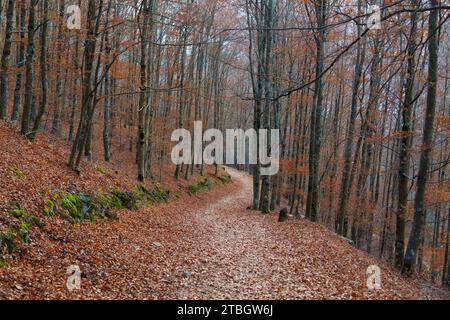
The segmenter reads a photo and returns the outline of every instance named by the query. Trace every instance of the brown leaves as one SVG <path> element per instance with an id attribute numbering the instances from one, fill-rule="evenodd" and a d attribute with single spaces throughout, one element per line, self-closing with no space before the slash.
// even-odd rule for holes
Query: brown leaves
<path id="1" fill-rule="evenodd" d="M 323 227 L 304 221 L 294 221 L 278 224 L 276 215 L 263 215 L 245 210 L 251 195 L 251 177 L 232 171 L 235 183 L 214 189 L 209 193 L 191 197 L 184 193 L 177 201 L 132 213 L 122 211 L 117 221 L 80 224 L 73 226 L 57 217 L 46 218 L 44 229 L 35 231 L 25 252 L 12 261 L 9 268 L 0 269 L 0 297 L 8 299 L 272 299 L 405 299 L 422 297 L 421 287 L 414 281 L 403 278 L 381 262 L 353 248 L 342 239 L 332 234 Z M 39 200 L 56 189 L 76 188 L 97 190 L 116 184 L 132 184 L 135 182 L 120 175 L 120 183 L 107 164 L 105 175 L 86 165 L 83 179 L 73 174 L 65 166 L 65 152 L 41 141 L 34 145 L 22 144 L 14 132 L 0 123 L 0 139 L 5 142 L 0 168 L 2 187 L 0 194 L 1 210 L 12 199 L 20 200 L 32 212 L 40 212 Z M 368 291 L 366 284 L 369 265 L 381 265 L 383 288 L 379 291 Z M 82 272 L 81 291 L 69 291 L 66 286 L 67 277 L 66 270 L 71 265 L 78 265 Z M 11 165 L 15 165 L 26 174 L 23 179 L 12 179 Z M 4 223 L 7 211 L 2 210 L 0 224 Z M 181 182 L 171 181 L 172 187 L 175 191 Z"/>

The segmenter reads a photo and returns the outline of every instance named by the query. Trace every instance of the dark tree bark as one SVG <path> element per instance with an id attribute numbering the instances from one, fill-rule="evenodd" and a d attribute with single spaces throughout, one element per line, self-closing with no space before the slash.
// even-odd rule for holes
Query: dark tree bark
<path id="1" fill-rule="evenodd" d="M 361 40 L 364 42 L 359 42 L 357 48 L 357 54 L 354 75 L 352 96 L 351 111 L 347 134 L 346 135 L 346 142 L 344 154 L 344 166 L 343 170 L 338 212 L 335 226 L 336 232 L 342 236 L 347 236 L 348 230 L 348 224 L 347 205 L 351 190 L 351 178 L 352 154 L 354 143 L 353 139 L 355 135 L 356 120 L 358 111 L 358 95 L 361 82 L 363 68 L 365 57 L 365 40 Z M 362 12 L 361 0 L 358 3 L 358 12 Z M 361 35 L 361 26 L 358 24 L 358 34 Z"/>
<path id="2" fill-rule="evenodd" d="M 23 74 L 23 67 L 25 63 L 25 48 L 24 44 L 26 24 L 26 9 L 25 0 L 20 0 L 20 4 L 19 7 L 20 13 L 17 17 L 17 26 L 19 30 L 20 37 L 20 41 L 17 45 L 17 58 L 16 65 L 18 69 L 16 76 L 16 81 L 14 93 L 13 106 L 11 118 L 11 122 L 16 122 L 19 117 L 20 104 L 21 98 L 21 93 Z"/>
<path id="3" fill-rule="evenodd" d="M 325 49 L 326 37 L 326 31 L 325 27 L 327 18 L 327 0 L 317 0 L 314 2 L 316 11 L 317 25 L 320 29 L 315 36 L 316 44 L 316 76 L 318 79 L 315 84 L 314 95 L 314 107 L 311 114 L 311 135 L 310 140 L 309 163 L 308 194 L 306 216 L 312 221 L 316 221 L 319 214 L 319 194 L 320 190 L 319 182 L 320 156 L 322 140 L 322 130 L 323 100 L 323 80 L 321 76 L 324 70 Z"/>
<path id="4" fill-rule="evenodd" d="M 95 51 L 97 40 L 97 36 L 99 24 L 99 20 L 101 16 L 103 1 L 101 1 L 98 15 L 96 16 L 96 0 L 89 0 L 88 4 L 87 27 L 87 33 L 85 42 L 84 59 L 83 90 L 82 104 L 79 123 L 77 133 L 72 148 L 71 154 L 69 160 L 69 167 L 77 172 L 81 171 L 80 165 L 83 152 L 88 138 L 94 112 L 95 103 L 93 103 L 93 96 L 95 92 L 93 83 L 95 74 L 94 65 Z"/>
<path id="5" fill-rule="evenodd" d="M 34 46 L 35 26 L 35 8 L 39 0 L 31 0 L 29 8 L 28 35 L 28 41 L 26 59 L 26 70 L 25 93 L 25 97 L 22 120 L 21 130 L 21 134 L 25 136 L 29 135 L 29 129 L 31 118 L 32 113 L 33 95 L 33 87 L 34 73 L 33 62 L 35 50 Z"/>
<path id="6" fill-rule="evenodd" d="M 400 150 L 399 178 L 399 182 L 398 210 L 396 218 L 396 231 L 395 254 L 395 266 L 400 269 L 402 268 L 405 249 L 405 241 L 406 219 L 408 203 L 410 176 L 409 178 L 412 137 L 412 123 L 413 101 L 416 67 L 416 56 L 417 28 L 418 12 L 411 12 L 411 31 L 408 39 L 407 52 L 408 61 L 404 102 L 401 110 L 402 122 L 402 134 Z M 417 1 L 413 0 L 412 3 L 417 6 Z"/>
<path id="7" fill-rule="evenodd" d="M 414 217 L 413 224 L 404 261 L 403 269 L 404 273 L 410 274 L 414 272 L 416 268 L 418 255 L 423 235 L 426 212 L 425 193 L 429 177 L 428 173 L 431 161 L 431 157 L 436 111 L 436 99 L 438 72 L 439 30 L 438 30 L 439 10 L 432 10 L 430 14 L 429 23 L 429 32 L 430 36 L 429 43 L 428 89 L 426 115 L 423 133 L 422 149 L 419 168 L 416 193 L 414 207 Z M 436 7 L 440 4 L 438 0 L 431 0 L 430 2 L 432 7 Z"/>
<path id="8" fill-rule="evenodd" d="M 48 76 L 47 54 L 48 48 L 47 42 L 48 30 L 48 19 L 49 5 L 48 0 L 42 0 L 43 8 L 43 21 L 41 27 L 41 52 L 40 57 L 41 79 L 42 90 L 41 91 L 41 99 L 38 113 L 36 118 L 34 122 L 33 130 L 29 135 L 29 140 L 34 140 L 40 129 L 42 119 L 46 111 L 47 107 Z"/>
<path id="9" fill-rule="evenodd" d="M 8 81 L 9 79 L 8 74 L 10 61 L 12 42 L 12 38 L 14 18 L 14 14 L 15 0 L 8 0 L 8 6 L 6 16 L 7 19 L 6 24 L 6 29 L 4 45 L 0 65 L 0 71 L 1 69 L 0 78 L 0 119 L 7 121 L 8 94 Z"/>

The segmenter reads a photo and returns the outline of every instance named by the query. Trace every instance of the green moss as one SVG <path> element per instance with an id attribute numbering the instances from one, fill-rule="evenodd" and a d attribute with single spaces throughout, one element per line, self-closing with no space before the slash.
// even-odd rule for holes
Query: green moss
<path id="1" fill-rule="evenodd" d="M 139 186 L 133 191 L 134 195 L 138 201 L 145 201 L 147 199 L 147 195 L 149 194 L 148 190 L 143 186 Z"/>
<path id="2" fill-rule="evenodd" d="M 61 206 L 63 209 L 65 214 L 74 219 L 79 220 L 83 220 L 83 217 L 84 219 L 82 208 L 83 210 L 83 204 L 78 195 L 74 194 L 67 194 L 61 201 Z"/>
<path id="3" fill-rule="evenodd" d="M 217 180 L 218 179 L 224 184 L 230 183 L 232 180 L 231 176 L 227 174 L 223 176 L 219 175 L 217 176 Z"/>
<path id="4" fill-rule="evenodd" d="M 16 204 L 10 212 L 11 215 L 17 219 L 27 224 L 39 227 L 43 227 L 43 222 L 36 216 L 29 213 L 25 210 L 20 207 L 20 205 Z"/>
<path id="5" fill-rule="evenodd" d="M 18 248 L 18 244 L 17 240 L 24 244 L 28 244 L 29 238 L 30 225 L 26 223 L 22 223 L 19 227 L 9 227 L 4 233 L 0 233 L 0 264 L 5 264 L 5 256 L 9 255 L 9 256 L 13 255 L 17 252 Z"/>
<path id="6" fill-rule="evenodd" d="M 6 232 L 0 234 L 0 259 L 6 255 L 11 255 L 15 253 L 17 248 L 17 246 L 15 240 L 15 230 L 12 228 L 8 228 Z"/>
<path id="7" fill-rule="evenodd" d="M 49 199 L 46 203 L 46 206 L 43 211 L 44 216 L 48 217 L 56 215 L 57 211 L 57 206 L 54 200 Z"/>
<path id="8" fill-rule="evenodd" d="M 91 207 L 91 217 L 97 217 L 111 219 L 117 219 L 117 210 L 122 209 L 122 205 L 119 199 L 113 195 L 108 195 L 100 193 L 92 200 Z"/>
<path id="9" fill-rule="evenodd" d="M 111 194 L 119 200 L 123 208 L 134 211 L 138 209 L 138 198 L 135 194 L 134 192 L 123 192 L 119 190 L 115 189 L 111 189 Z"/>
<path id="10" fill-rule="evenodd" d="M 22 179 L 26 177 L 25 173 L 16 165 L 15 164 L 12 168 L 11 166 L 11 171 L 14 173 L 17 178 Z"/>
<path id="11" fill-rule="evenodd" d="M 191 195 L 194 195 L 202 192 L 210 188 L 211 186 L 211 182 L 206 178 L 202 178 L 191 184 L 188 188 L 188 190 Z"/>
<path id="12" fill-rule="evenodd" d="M 28 244 L 29 233 L 30 227 L 31 226 L 26 223 L 22 223 L 22 224 L 18 230 L 16 232 L 18 236 L 22 242 L 22 243 L 27 244 Z"/>
<path id="13" fill-rule="evenodd" d="M 155 184 L 151 192 L 151 198 L 153 202 L 157 203 L 162 202 L 167 202 L 170 198 L 171 192 L 172 191 L 163 187 L 159 184 L 157 184 L 159 183 Z"/>
<path id="14" fill-rule="evenodd" d="M 95 169 L 98 173 L 105 174 L 106 171 L 105 170 L 103 167 L 97 165 L 95 168 Z"/>
<path id="15" fill-rule="evenodd" d="M 1 256 L 0 258 L 0 269 L 4 269 L 9 267 L 9 264 L 5 261 L 1 259 Z"/>
<path id="16" fill-rule="evenodd" d="M 145 186 L 141 186 L 136 189 L 135 192 L 136 197 L 141 201 L 147 201 L 153 204 L 157 203 L 166 202 L 170 199 L 171 192 L 170 190 L 163 187 L 160 184 L 156 183 L 151 190 L 147 189 Z"/>
<path id="17" fill-rule="evenodd" d="M 117 218 L 117 211 L 121 209 L 127 209 L 132 211 L 136 211 L 141 203 L 149 202 L 153 203 L 157 203 L 168 200 L 170 196 L 170 190 L 164 188 L 157 184 L 150 191 L 143 186 L 135 188 L 132 192 L 125 192 L 118 189 L 110 189 L 110 193 L 99 193 L 93 196 L 82 193 L 60 193 L 56 194 L 50 199 L 46 201 L 46 206 L 43 212 L 44 216 L 53 216 L 59 213 L 67 218 L 73 223 L 77 221 L 87 220 L 94 221 L 98 219 L 113 219 Z"/>

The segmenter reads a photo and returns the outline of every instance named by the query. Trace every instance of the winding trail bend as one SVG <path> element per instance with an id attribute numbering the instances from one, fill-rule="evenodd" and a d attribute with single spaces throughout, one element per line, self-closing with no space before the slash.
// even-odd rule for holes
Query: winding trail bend
<path id="1" fill-rule="evenodd" d="M 324 228 L 306 221 L 289 221 L 279 225 L 276 215 L 264 215 L 247 210 L 251 198 L 252 186 L 251 176 L 229 169 L 233 183 L 196 197 L 183 197 L 179 200 L 135 213 L 123 212 L 117 221 L 95 224 L 81 224 L 70 229 L 54 226 L 46 232 L 51 235 L 35 241 L 32 248 L 21 263 L 6 270 L 0 270 L 0 298 L 41 299 L 269 299 L 386 299 L 437 298 L 436 292 L 400 275 L 377 260 L 353 248 L 344 241 Z M 81 290 L 69 291 L 66 286 L 67 276 L 66 272 L 69 265 L 78 265 L 83 272 Z M 370 291 L 367 287 L 367 267 L 378 264 L 382 270 L 382 290 Z"/>

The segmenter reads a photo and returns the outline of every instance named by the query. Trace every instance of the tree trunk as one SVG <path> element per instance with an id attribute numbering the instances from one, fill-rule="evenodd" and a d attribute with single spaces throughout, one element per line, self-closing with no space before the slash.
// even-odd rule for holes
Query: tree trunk
<path id="1" fill-rule="evenodd" d="M 47 106 L 48 76 L 47 54 L 48 48 L 47 42 L 48 24 L 48 17 L 49 5 L 48 0 L 43 0 L 43 20 L 41 28 L 41 51 L 40 56 L 41 78 L 42 86 L 41 95 L 41 99 L 38 113 L 34 123 L 33 129 L 29 136 L 29 140 L 34 140 L 40 129 L 43 116 L 45 114 Z"/>
<path id="2" fill-rule="evenodd" d="M 405 249 L 405 236 L 406 220 L 408 205 L 410 177 L 409 178 L 412 137 L 412 123 L 413 101 L 416 67 L 415 54 L 417 43 L 417 22 L 418 16 L 417 12 L 411 12 L 411 29 L 407 47 L 408 62 L 404 103 L 401 110 L 402 122 L 402 135 L 401 139 L 399 173 L 398 210 L 396 218 L 396 231 L 395 254 L 395 266 L 400 269 L 402 268 Z M 417 6 L 417 1 L 413 0 L 412 3 Z"/>
<path id="3" fill-rule="evenodd" d="M 356 120 L 358 111 L 358 96 L 365 57 L 365 41 L 363 38 L 363 43 L 359 42 L 357 48 L 357 54 L 354 75 L 352 96 L 351 111 L 347 134 L 346 135 L 346 142 L 344 154 L 344 164 L 339 202 L 339 206 L 337 216 L 335 227 L 337 233 L 342 236 L 347 236 L 348 230 L 347 202 L 348 202 L 351 190 L 351 178 L 352 154 L 354 143 L 353 141 L 355 133 Z M 361 0 L 358 3 L 358 13 L 362 12 Z M 361 35 L 361 27 L 358 23 L 358 34 Z"/>
<path id="4" fill-rule="evenodd" d="M 8 97 L 8 82 L 9 78 L 8 75 L 10 60 L 11 53 L 12 39 L 14 16 L 14 12 L 15 0 L 9 0 L 8 5 L 6 17 L 7 17 L 5 38 L 2 56 L 0 66 L 1 73 L 0 74 L 0 119 L 6 121 L 7 119 Z"/>
<path id="5" fill-rule="evenodd" d="M 320 190 L 319 181 L 320 157 L 322 138 L 322 126 L 321 128 L 323 109 L 323 83 L 322 74 L 324 70 L 326 32 L 325 28 L 327 15 L 327 0 L 315 0 L 317 25 L 321 30 L 317 32 L 316 39 L 316 78 L 318 78 L 315 84 L 314 95 L 314 107 L 311 114 L 311 133 L 310 142 L 309 165 L 308 194 L 306 217 L 312 221 L 316 221 L 319 214 L 319 194 Z"/>
<path id="6" fill-rule="evenodd" d="M 23 75 L 23 67 L 25 63 L 25 48 L 24 44 L 26 24 L 26 6 L 24 2 L 26 0 L 20 0 L 20 4 L 19 7 L 20 13 L 17 18 L 17 26 L 19 30 L 20 39 L 17 45 L 17 58 L 16 65 L 18 69 L 16 76 L 16 81 L 14 93 L 13 106 L 11 118 L 11 122 L 16 122 L 19 117 L 20 104 L 21 98 L 21 91 Z"/>
<path id="7" fill-rule="evenodd" d="M 423 234 L 426 212 L 425 194 L 429 174 L 428 173 L 430 165 L 434 130 L 436 107 L 436 98 L 438 74 L 438 68 L 439 34 L 438 30 L 439 10 L 432 10 L 430 14 L 429 23 L 429 33 L 430 37 L 428 47 L 429 45 L 428 88 L 427 103 L 425 123 L 423 133 L 422 149 L 418 175 L 417 187 L 414 208 L 414 217 L 412 229 L 404 262 L 403 269 L 404 273 L 410 274 L 414 272 L 416 267 L 418 254 Z M 438 0 L 431 0 L 431 6 L 436 8 L 439 4 Z"/>
<path id="8" fill-rule="evenodd" d="M 29 11 L 28 34 L 28 42 L 26 58 L 26 72 L 25 93 L 25 97 L 22 120 L 21 133 L 22 135 L 27 136 L 28 134 L 31 118 L 33 99 L 33 90 L 34 70 L 33 65 L 34 53 L 35 49 L 34 46 L 35 24 L 35 7 L 39 0 L 31 0 Z"/>

